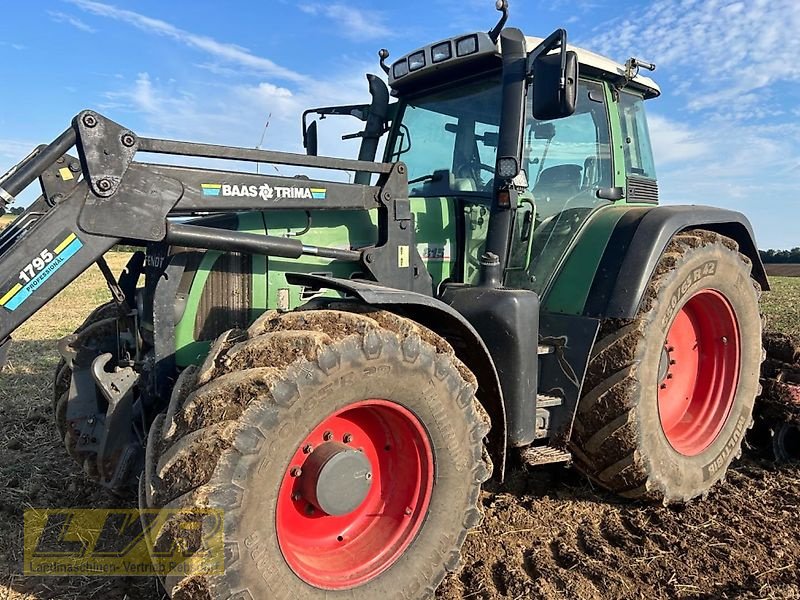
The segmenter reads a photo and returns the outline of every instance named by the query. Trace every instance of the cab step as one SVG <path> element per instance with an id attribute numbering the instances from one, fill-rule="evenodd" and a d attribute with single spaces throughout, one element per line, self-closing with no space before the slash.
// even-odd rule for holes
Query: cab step
<path id="1" fill-rule="evenodd" d="M 571 464 L 572 460 L 572 456 L 570 452 L 549 446 L 531 446 L 521 450 L 521 457 L 524 463 L 530 467 L 534 467 L 549 464 L 560 463 Z"/>

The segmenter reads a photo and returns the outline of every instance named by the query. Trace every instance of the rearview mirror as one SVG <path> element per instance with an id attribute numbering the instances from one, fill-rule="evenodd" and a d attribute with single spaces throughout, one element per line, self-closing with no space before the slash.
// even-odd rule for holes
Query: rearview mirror
<path id="1" fill-rule="evenodd" d="M 307 130 L 305 133 L 305 144 L 307 155 L 312 156 L 318 156 L 318 128 L 317 121 L 312 121 L 309 125 Z"/>
<path id="2" fill-rule="evenodd" d="M 577 54 L 573 51 L 566 51 L 563 71 L 561 53 L 539 55 L 533 62 L 533 117 L 538 120 L 549 120 L 558 119 L 570 116 L 575 112 L 576 108 L 578 81 L 578 65 Z"/>

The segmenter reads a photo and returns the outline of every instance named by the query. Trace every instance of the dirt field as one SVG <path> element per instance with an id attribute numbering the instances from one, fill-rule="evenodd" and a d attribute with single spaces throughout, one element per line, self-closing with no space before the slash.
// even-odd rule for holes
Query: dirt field
<path id="1" fill-rule="evenodd" d="M 675 509 L 622 501 L 591 487 L 580 475 L 569 469 L 512 470 L 506 487 L 484 493 L 486 516 L 483 526 L 467 538 L 463 572 L 447 581 L 438 594 L 440 600 L 472 599 L 477 600 L 543 598 L 800 598 L 800 467 L 776 467 L 752 448 L 708 499 Z M 22 578 L 22 512 L 29 507 L 76 507 L 133 505 L 109 495 L 87 481 L 66 454 L 53 430 L 50 391 L 52 371 L 56 363 L 55 340 L 73 330 L 93 307 L 109 297 L 98 270 L 92 269 L 16 333 L 9 364 L 0 379 L 0 600 L 55 599 L 155 600 L 162 597 L 153 578 Z M 774 292 L 764 303 L 773 327 L 800 333 L 800 280 L 777 279 Z M 123 265 L 126 255 L 116 254 L 108 260 L 117 271 Z"/>
<path id="2" fill-rule="evenodd" d="M 800 277 L 800 264 L 768 264 L 765 265 L 767 272 L 770 277 Z"/>

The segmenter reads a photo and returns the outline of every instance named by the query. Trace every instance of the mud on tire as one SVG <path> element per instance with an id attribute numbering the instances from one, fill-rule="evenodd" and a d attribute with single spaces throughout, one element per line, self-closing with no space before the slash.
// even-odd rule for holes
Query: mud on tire
<path id="1" fill-rule="evenodd" d="M 731 461 L 740 455 L 743 437 L 752 424 L 753 403 L 759 392 L 759 367 L 764 355 L 760 344 L 762 323 L 758 305 L 759 287 L 750 277 L 751 261 L 739 253 L 737 242 L 712 232 L 694 229 L 676 236 L 667 248 L 651 280 L 637 317 L 631 321 L 610 320 L 603 323 L 592 356 L 575 422 L 572 443 L 577 467 L 603 486 L 626 497 L 681 502 L 703 495 L 724 476 Z M 685 364 L 675 360 L 674 351 L 666 341 L 679 317 L 683 320 L 692 298 L 708 294 L 710 307 L 729 307 L 731 330 L 738 330 L 738 365 L 733 350 L 716 350 L 722 369 L 738 369 L 738 376 L 721 375 L 730 392 L 727 408 L 720 408 L 704 437 L 685 443 L 666 425 L 668 406 L 659 402 L 661 388 L 669 389 L 673 371 Z M 709 331 L 718 332 L 716 321 L 726 322 L 709 309 Z M 688 411 L 678 425 L 696 418 Z M 705 359 L 701 357 L 692 368 L 701 369 Z M 719 335 L 716 340 L 728 344 L 727 336 Z"/>
<path id="2" fill-rule="evenodd" d="M 203 365 L 186 369 L 176 384 L 167 413 L 156 419 L 148 438 L 145 474 L 140 487 L 141 508 L 222 508 L 225 514 L 226 570 L 224 576 L 182 576 L 175 571 L 163 582 L 172 598 L 421 598 L 430 596 L 447 573 L 456 570 L 467 531 L 478 524 L 482 516 L 478 503 L 480 484 L 490 476 L 482 441 L 490 429 L 488 417 L 475 398 L 476 381 L 443 339 L 411 321 L 383 311 L 336 303 L 326 309 L 264 314 L 246 331 L 228 331 L 215 342 Z M 286 559 L 287 546 L 279 541 L 278 503 L 286 480 L 313 430 L 332 415 L 367 399 L 379 399 L 413 414 L 427 431 L 436 467 L 427 514 L 408 516 L 421 519 L 419 529 L 403 552 L 354 587 L 336 579 L 336 573 L 322 572 L 313 586 Z M 172 529 L 168 523 L 154 544 L 171 543 Z"/>

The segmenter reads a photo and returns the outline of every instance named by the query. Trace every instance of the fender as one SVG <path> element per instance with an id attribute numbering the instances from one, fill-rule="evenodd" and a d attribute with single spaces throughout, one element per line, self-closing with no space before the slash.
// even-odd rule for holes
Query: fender
<path id="1" fill-rule="evenodd" d="M 498 373 L 489 351 L 478 333 L 466 319 L 450 306 L 436 299 L 422 294 L 389 288 L 367 282 L 334 278 L 325 276 L 296 273 L 286 273 L 286 279 L 290 285 L 311 285 L 344 293 L 357 298 L 368 305 L 379 307 L 409 318 L 430 329 L 445 338 L 453 347 L 457 356 L 477 377 L 479 384 L 478 397 L 492 420 L 492 428 L 488 436 L 488 450 L 495 467 L 494 478 L 502 482 L 505 468 L 507 440 L 507 427 L 504 401 Z"/>
<path id="2" fill-rule="evenodd" d="M 751 224 L 743 214 L 735 211 L 705 206 L 659 206 L 654 208 L 631 207 L 619 221 L 614 229 L 598 266 L 584 310 L 584 316 L 626 319 L 634 318 L 638 311 L 649 281 L 670 240 L 677 234 L 689 229 L 700 228 L 716 232 L 733 239 L 739 244 L 740 252 L 752 260 L 752 277 L 765 290 L 769 290 L 767 275 L 757 249 Z"/>

